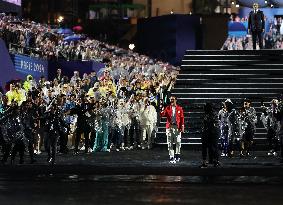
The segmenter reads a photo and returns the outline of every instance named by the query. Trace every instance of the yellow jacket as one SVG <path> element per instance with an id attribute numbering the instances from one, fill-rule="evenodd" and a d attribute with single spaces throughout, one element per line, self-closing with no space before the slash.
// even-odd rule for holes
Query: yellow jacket
<path id="1" fill-rule="evenodd" d="M 18 102 L 16 103 L 20 106 L 22 103 L 22 102 L 26 100 L 26 98 L 24 92 L 14 90 L 12 91 L 8 91 L 6 94 L 6 95 L 8 99 L 8 105 L 10 105 L 12 101 Z"/>

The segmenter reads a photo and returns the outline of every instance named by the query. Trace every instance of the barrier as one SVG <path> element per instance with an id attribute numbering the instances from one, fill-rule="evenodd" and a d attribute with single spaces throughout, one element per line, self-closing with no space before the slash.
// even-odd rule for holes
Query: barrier
<path id="1" fill-rule="evenodd" d="M 41 76 L 45 76 L 43 77 L 48 78 L 48 61 L 46 60 L 30 57 L 22 55 L 15 54 L 11 54 L 11 58 L 14 64 L 14 68 L 16 71 L 22 78 L 28 75 L 31 75 L 35 78 L 33 79 L 39 80 Z"/>
<path id="2" fill-rule="evenodd" d="M 0 85 L 3 89 L 5 86 L 6 82 L 7 82 L 13 79 L 18 78 L 20 77 L 18 73 L 16 71 L 12 60 L 7 49 L 5 42 L 1 39 L 0 40 Z"/>
<path id="3" fill-rule="evenodd" d="M 73 72 L 75 71 L 79 71 L 81 77 L 83 74 L 84 73 L 91 73 L 89 72 L 94 71 L 98 72 L 99 70 L 100 69 L 105 67 L 106 66 L 102 63 L 93 61 L 71 61 L 59 60 L 57 61 L 49 61 L 48 71 L 49 69 L 48 79 L 52 79 L 56 76 L 56 72 L 58 68 L 62 69 L 62 74 L 69 77 L 69 78 L 73 76 Z"/>
<path id="4" fill-rule="evenodd" d="M 6 82 L 15 79 L 26 79 L 26 75 L 32 75 L 37 81 L 41 76 L 45 76 L 45 78 L 50 80 L 54 78 L 56 74 L 58 68 L 62 69 L 62 73 L 70 78 L 73 74 L 74 71 L 79 70 L 81 77 L 85 73 L 89 73 L 93 71 L 99 72 L 98 71 L 106 66 L 102 63 L 93 61 L 68 61 L 64 60 L 50 61 L 38 58 L 23 55 L 15 54 L 9 54 L 9 52 L 4 41 L 0 38 L 0 86 L 4 89 Z"/>

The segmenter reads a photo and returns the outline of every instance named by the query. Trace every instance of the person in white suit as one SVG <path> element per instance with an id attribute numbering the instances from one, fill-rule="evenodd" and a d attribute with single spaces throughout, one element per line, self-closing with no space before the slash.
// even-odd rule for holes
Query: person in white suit
<path id="1" fill-rule="evenodd" d="M 144 102 L 144 106 L 142 106 L 141 111 L 141 116 L 140 114 L 141 120 L 141 125 L 143 140 L 143 149 L 147 148 L 150 149 L 152 148 L 152 133 L 155 127 L 156 127 L 157 119 L 157 113 L 155 107 L 152 105 L 150 103 L 148 98 L 145 98 Z M 147 138 L 147 142 L 146 140 Z"/>
<path id="2" fill-rule="evenodd" d="M 128 130 L 128 126 L 129 128 L 131 122 L 130 119 L 127 108 L 123 99 L 120 99 L 118 102 L 117 108 L 115 112 L 114 125 L 115 123 L 115 135 L 114 139 L 116 147 L 116 151 L 123 150 L 125 150 L 125 139 L 124 141 L 125 135 L 125 131 L 127 127 Z"/>

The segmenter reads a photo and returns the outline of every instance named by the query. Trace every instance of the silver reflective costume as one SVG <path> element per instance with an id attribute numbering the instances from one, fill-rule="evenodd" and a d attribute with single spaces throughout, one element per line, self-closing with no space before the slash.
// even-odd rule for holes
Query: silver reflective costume
<path id="1" fill-rule="evenodd" d="M 228 124 L 228 113 L 226 109 L 224 108 L 223 108 L 219 111 L 218 116 L 220 131 L 220 148 L 223 156 L 228 154 L 228 147 L 229 143 L 228 136 L 229 132 L 228 134 L 229 129 Z"/>
<path id="2" fill-rule="evenodd" d="M 240 113 L 240 120 L 239 118 L 240 126 L 240 135 L 242 139 L 245 134 L 246 133 L 251 131 L 249 130 L 253 130 L 253 132 L 254 132 L 256 128 L 257 118 L 256 112 L 254 108 L 252 107 L 248 107 L 250 108 L 246 108 L 243 112 Z"/>
<path id="3" fill-rule="evenodd" d="M 232 109 L 230 113 L 228 113 L 228 122 L 227 120 L 228 126 L 228 135 L 229 143 L 228 148 L 229 146 L 229 151 L 231 154 L 234 150 L 234 147 L 236 143 L 240 138 L 240 117 L 239 113 L 236 109 Z"/>
<path id="4" fill-rule="evenodd" d="M 272 107 L 267 107 L 269 108 L 266 108 L 265 112 L 262 113 L 260 119 L 262 122 L 266 130 L 272 129 L 276 132 L 276 136 L 277 135 L 280 129 L 280 123 L 277 119 L 276 117 L 276 113 L 278 113 L 278 109 L 277 108 L 273 109 Z"/>
<path id="5" fill-rule="evenodd" d="M 261 114 L 261 118 L 260 118 L 267 132 L 267 138 L 270 152 L 269 155 L 270 155 L 275 152 L 275 153 L 278 151 L 279 147 L 279 143 L 280 125 L 280 121 L 278 121 L 277 116 L 277 115 L 279 111 L 277 107 L 274 107 L 272 106 L 264 109 L 266 110 Z"/>

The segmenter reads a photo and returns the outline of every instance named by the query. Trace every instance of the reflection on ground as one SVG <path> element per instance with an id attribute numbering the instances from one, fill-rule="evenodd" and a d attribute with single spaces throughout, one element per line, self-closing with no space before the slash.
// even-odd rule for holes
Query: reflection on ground
<path id="1" fill-rule="evenodd" d="M 282 192 L 282 179 L 275 177 L 196 177 L 174 176 L 143 176 L 111 175 L 107 176 L 103 175 L 97 176 L 64 175 L 48 174 L 50 175 L 24 176 L 16 176 L 0 175 L 0 197 L 1 205 L 17 205 L 21 204 L 26 205 L 35 204 L 39 205 L 56 204 L 66 204 L 70 205 L 77 204 L 104 204 L 102 205 L 115 204 L 121 205 L 130 204 L 212 204 L 218 205 L 225 204 L 233 205 L 236 204 L 254 204 L 261 205 L 270 204 L 274 205 L 278 204 L 282 204 L 283 197 Z"/>
<path id="2" fill-rule="evenodd" d="M 59 155 L 55 167 L 48 166 L 45 154 L 38 156 L 36 164 L 12 165 L 0 165 L 0 205 L 47 205 L 60 204 L 73 205 L 96 204 L 108 205 L 113 204 L 117 205 L 162 204 L 189 204 L 200 205 L 204 204 L 221 205 L 237 205 L 242 204 L 255 205 L 282 205 L 283 199 L 282 189 L 283 181 L 283 169 L 278 158 L 267 157 L 265 152 L 254 152 L 252 157 L 246 158 L 235 157 L 231 159 L 221 158 L 222 168 L 199 169 L 201 152 L 196 152 L 183 150 L 181 162 L 173 165 L 169 164 L 167 149 L 155 149 L 148 151 L 138 151 L 115 153 L 94 153 L 90 155 L 81 154 L 75 156 L 70 153 L 66 155 Z"/>

